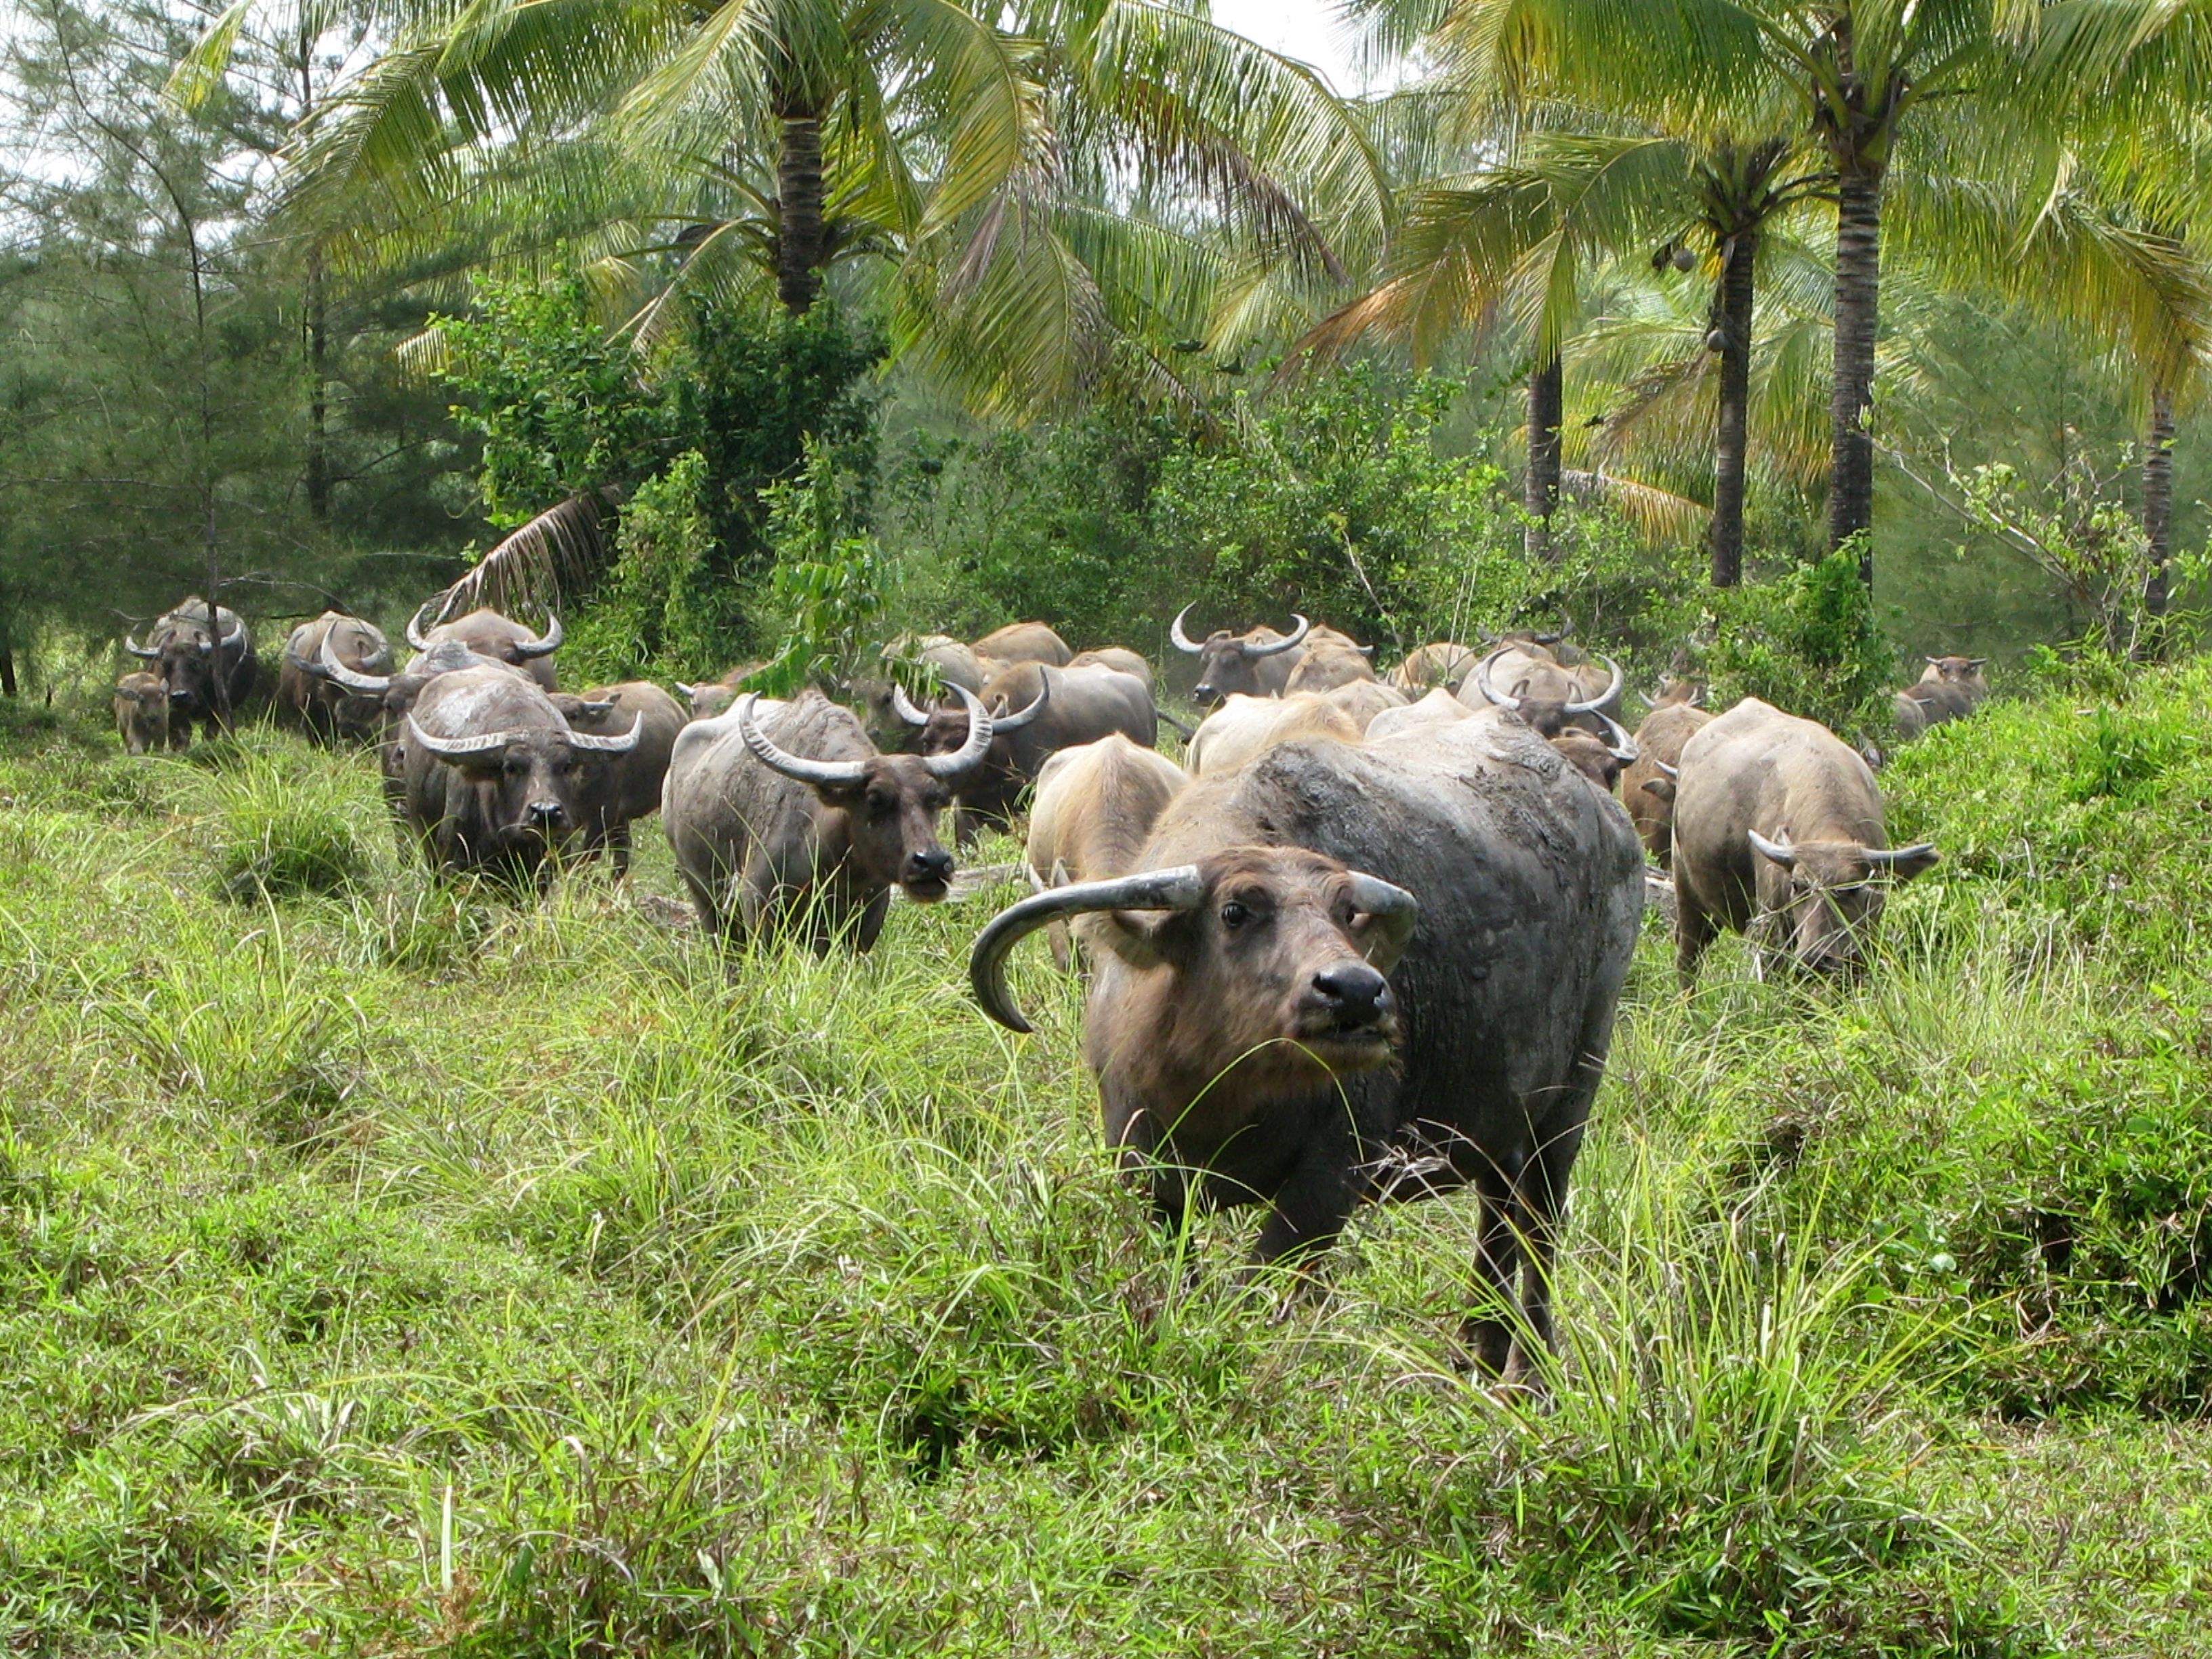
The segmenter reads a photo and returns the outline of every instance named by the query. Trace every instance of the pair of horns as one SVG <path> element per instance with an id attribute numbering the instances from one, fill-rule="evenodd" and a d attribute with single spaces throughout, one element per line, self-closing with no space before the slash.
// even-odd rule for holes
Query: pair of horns
<path id="1" fill-rule="evenodd" d="M 1522 702 L 1521 697 L 1498 690 L 1492 683 L 1492 673 L 1498 659 L 1516 647 L 1512 643 L 1500 646 L 1484 659 L 1478 672 L 1478 685 L 1487 701 L 1510 712 L 1518 712 Z M 1596 653 L 1611 672 L 1607 689 L 1593 700 L 1565 702 L 1561 710 L 1564 715 L 1593 714 L 1618 696 L 1623 683 L 1623 672 L 1616 661 Z"/>
<path id="2" fill-rule="evenodd" d="M 1032 723 L 1045 708 L 1050 694 L 1050 675 L 1041 674 L 1039 695 L 1022 710 L 990 715 L 990 724 L 994 735 L 1022 729 Z M 930 713 L 916 706 L 896 681 L 892 687 L 892 703 L 895 713 L 904 723 L 917 728 L 926 727 L 933 718 Z M 963 689 L 956 686 L 951 689 L 968 697 Z M 972 710 L 975 700 L 969 698 Z"/>
<path id="3" fill-rule="evenodd" d="M 1785 868 L 1794 868 L 1798 855 L 1785 830 L 1778 839 L 1770 839 L 1753 829 L 1747 832 L 1751 845 L 1759 854 Z M 1935 843 L 1917 843 L 1904 848 L 1890 849 L 1866 849 L 1864 855 L 1868 862 L 1877 868 L 1908 862 L 1917 863 L 1936 853 Z"/>
<path id="4" fill-rule="evenodd" d="M 979 934 L 970 954 L 969 977 L 976 999 L 992 1019 L 1017 1033 L 1029 1033 L 1032 1029 L 1012 1000 L 1004 981 L 1004 963 L 1015 943 L 1061 916 L 1107 911 L 1188 912 L 1200 908 L 1206 902 L 1209 885 L 1197 865 L 1187 865 L 1109 879 L 1049 889 L 1018 902 L 999 915 Z M 1415 896 L 1371 874 L 1349 872 L 1354 911 L 1380 921 L 1394 948 L 1403 949 L 1419 914 Z"/>
<path id="5" fill-rule="evenodd" d="M 1249 659 L 1271 656 L 1291 650 L 1303 643 L 1310 630 L 1311 623 L 1304 616 L 1293 613 L 1294 628 L 1288 636 L 1272 643 L 1261 643 L 1239 640 L 1235 642 L 1240 653 Z M 1194 603 L 1183 607 L 1171 623 L 1170 633 L 1171 642 L 1179 649 L 1189 654 L 1201 654 L 1206 647 L 1190 639 L 1183 625 Z"/>
<path id="6" fill-rule="evenodd" d="M 867 771 L 865 761 L 830 761 L 793 756 L 781 749 L 758 728 L 754 717 L 759 695 L 748 692 L 734 710 L 738 732 L 749 749 L 763 765 L 785 776 L 817 787 L 849 788 L 862 783 Z M 965 705 L 969 720 L 969 734 L 963 747 L 953 754 L 918 757 L 930 775 L 948 782 L 978 765 L 988 750 L 997 724 L 978 698 L 963 687 L 952 688 Z"/>
<path id="7" fill-rule="evenodd" d="M 1608 753 L 1624 767 L 1635 765 L 1640 757 L 1640 753 L 1631 736 L 1620 723 L 1601 711 L 1593 709 L 1586 712 L 1593 713 L 1606 728 L 1605 739 Z"/>
<path id="8" fill-rule="evenodd" d="M 541 732 L 543 728 L 514 728 L 463 738 L 438 738 L 425 732 L 410 712 L 405 719 L 410 738 L 426 751 L 443 760 L 463 760 L 496 751 Z M 640 741 L 643 718 L 641 713 L 635 715 L 628 733 L 616 738 L 567 731 L 567 741 L 574 750 L 612 755 L 626 754 L 635 749 Z"/>
<path id="9" fill-rule="evenodd" d="M 532 640 L 514 642 L 510 647 L 516 656 L 526 659 L 550 655 L 558 649 L 564 637 L 564 630 L 558 617 L 549 610 L 545 631 Z M 441 593 L 426 601 L 410 619 L 405 632 L 410 645 L 418 652 L 429 650 L 432 642 L 428 636 L 424 617 L 435 608 L 437 616 L 426 626 L 435 626 L 450 601 L 450 593 Z"/>
<path id="10" fill-rule="evenodd" d="M 203 640 L 197 642 L 196 649 L 200 655 L 211 654 L 218 644 L 226 650 L 242 644 L 246 635 L 243 621 L 233 614 L 233 629 L 220 633 L 216 642 Z M 123 644 L 129 653 L 144 659 L 157 659 L 161 653 L 159 648 L 142 645 L 128 632 Z M 219 628 L 219 612 L 217 608 L 204 604 L 200 609 L 204 625 L 212 630 Z M 180 609 L 164 617 L 160 623 L 185 622 L 193 620 L 189 613 Z"/>

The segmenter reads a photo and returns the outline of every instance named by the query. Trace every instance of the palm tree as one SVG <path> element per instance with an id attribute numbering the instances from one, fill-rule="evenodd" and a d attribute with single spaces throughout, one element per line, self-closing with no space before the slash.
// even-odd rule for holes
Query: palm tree
<path id="1" fill-rule="evenodd" d="M 406 11 L 388 48 L 303 137 L 297 165 L 301 210 L 374 222 L 366 256 L 422 257 L 455 233 L 495 229 L 511 241 L 514 209 L 549 198 L 597 218 L 583 242 L 638 290 L 640 329 L 665 325 L 675 291 L 769 287 L 788 313 L 804 313 L 840 264 L 882 285 L 893 307 L 896 343 L 934 356 L 984 403 L 1030 407 L 1083 394 L 1109 376 L 1153 396 L 1186 396 L 1191 359 L 1171 347 L 1194 337 L 1226 352 L 1305 289 L 1336 283 L 1380 245 L 1390 205 L 1381 166 L 1359 119 L 1313 74 L 1186 11 L 1148 0 L 1091 0 L 1036 11 L 1035 39 L 958 0 L 732 0 L 702 9 L 685 0 L 434 0 Z M 368 198 L 374 215 L 342 210 Z"/>

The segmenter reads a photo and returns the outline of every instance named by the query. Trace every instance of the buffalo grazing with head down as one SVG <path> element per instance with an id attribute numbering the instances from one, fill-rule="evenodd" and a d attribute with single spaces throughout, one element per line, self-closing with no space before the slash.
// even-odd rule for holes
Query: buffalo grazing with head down
<path id="1" fill-rule="evenodd" d="M 1918 683 L 1893 695 L 1893 713 L 1901 736 L 1908 738 L 1920 735 L 1930 726 L 1971 714 L 1990 694 L 1983 670 L 1989 659 L 1950 656 L 1924 659 L 1927 665 Z"/>
<path id="2" fill-rule="evenodd" d="M 1662 867 L 1671 867 L 1673 851 L 1673 817 L 1676 775 L 1684 747 L 1695 733 L 1715 717 L 1697 703 L 1702 690 L 1690 682 L 1677 680 L 1665 687 L 1633 736 L 1639 758 L 1621 775 L 1622 797 L 1651 858 Z"/>
<path id="3" fill-rule="evenodd" d="M 1267 1206 L 1257 1260 L 1297 1260 L 1331 1242 L 1363 1198 L 1410 1199 L 1474 1185 L 1481 1204 L 1475 1268 L 1480 1292 L 1464 1333 L 1478 1365 L 1517 1378 L 1550 1338 L 1549 1267 L 1569 1176 L 1604 1060 L 1644 899 L 1640 852 L 1626 817 L 1579 780 L 1555 750 L 1516 723 L 1491 714 L 1363 744 L 1307 740 L 1277 746 L 1238 770 L 1194 783 L 1172 800 L 1127 874 L 1035 895 L 998 916 L 977 939 L 970 973 L 981 1005 L 1002 1024 L 1028 1030 L 1002 981 L 1005 956 L 1020 937 L 1059 918 L 1074 918 L 1096 970 L 1086 1015 L 1086 1056 L 1099 1082 L 1107 1136 L 1149 1180 L 1155 1211 L 1172 1225 L 1191 1203 Z M 1517 1275 L 1522 1320 L 1508 1313 Z"/>
<path id="4" fill-rule="evenodd" d="M 224 729 L 253 690 L 258 668 L 246 625 L 233 611 L 193 595 L 155 620 L 143 644 L 134 635 L 125 635 L 125 651 L 146 661 L 165 686 L 169 702 L 168 727 L 171 746 L 182 748 L 189 742 L 192 721 L 202 722 L 204 738 L 211 738 Z"/>
<path id="5" fill-rule="evenodd" d="M 1787 714 L 1757 699 L 1747 699 L 1694 732 L 1681 751 L 1673 820 L 1678 969 L 1692 980 L 1703 952 L 1722 927 L 1747 934 L 1759 950 L 1816 973 L 1834 974 L 1859 966 L 1882 906 L 1886 882 L 1908 880 L 1936 864 L 1939 854 L 1932 844 L 1888 848 L 1881 791 L 1863 759 L 1820 724 Z"/>
<path id="6" fill-rule="evenodd" d="M 969 846 L 986 824 L 1011 825 L 1024 793 L 1033 784 L 1052 754 L 1118 732 L 1149 749 L 1157 742 L 1157 715 L 1148 684 L 1136 677 L 1103 665 L 1060 668 L 1033 662 L 1013 665 L 992 677 L 981 696 L 992 719 L 992 741 L 982 763 L 967 770 L 957 789 L 957 844 Z M 901 695 L 899 714 L 921 731 L 920 749 L 924 755 L 942 756 L 959 750 L 969 738 L 969 720 L 963 709 L 940 705 L 931 712 L 918 708 Z"/>
<path id="7" fill-rule="evenodd" d="M 748 692 L 726 715 L 686 725 L 676 740 L 663 794 L 662 823 L 703 926 L 729 943 L 774 927 L 797 929 L 819 955 L 842 939 L 865 952 L 880 934 L 893 885 L 917 902 L 933 902 L 949 892 L 955 861 L 938 840 L 937 822 L 956 785 L 981 761 L 993 739 L 992 719 L 974 694 L 958 690 L 971 721 L 966 742 L 952 755 L 883 754 L 871 743 L 856 716 L 811 690 L 792 702 L 765 702 Z"/>
<path id="8" fill-rule="evenodd" d="M 423 687 L 404 720 L 403 800 L 404 816 L 433 867 L 445 876 L 477 871 L 519 878 L 544 877 L 551 860 L 583 827 L 582 808 L 588 774 L 636 748 L 641 720 L 620 736 L 599 736 L 574 730 L 540 686 L 504 665 L 488 665 L 440 674 Z"/>
<path id="9" fill-rule="evenodd" d="M 372 741 L 381 734 L 386 719 L 381 691 L 359 690 L 332 678 L 323 666 L 325 654 L 357 675 L 374 678 L 389 677 L 393 668 L 392 651 L 384 634 L 372 623 L 341 612 L 329 611 L 295 627 L 287 640 L 276 694 L 278 710 L 320 743 Z"/>
<path id="10" fill-rule="evenodd" d="M 114 687 L 112 704 L 118 731 L 128 755 L 139 757 L 170 743 L 168 690 L 157 674 L 142 672 L 122 675 Z"/>
<path id="11" fill-rule="evenodd" d="M 553 658 L 563 640 L 564 631 L 557 616 L 549 613 L 546 629 L 542 635 L 490 609 L 479 608 L 459 617 L 426 627 L 424 616 L 443 602 L 442 595 L 425 603 L 410 621 L 406 629 L 407 642 L 418 653 L 427 653 L 440 642 L 458 641 L 478 655 L 519 669 L 550 693 L 558 688 Z"/>

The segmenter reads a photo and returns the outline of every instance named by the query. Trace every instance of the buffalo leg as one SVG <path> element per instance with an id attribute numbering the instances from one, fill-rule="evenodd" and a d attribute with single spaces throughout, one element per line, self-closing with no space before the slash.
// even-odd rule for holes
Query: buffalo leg
<path id="1" fill-rule="evenodd" d="M 1586 1103 L 1583 1111 L 1559 1114 L 1543 1144 L 1524 1167 L 1516 1191 L 1516 1232 L 1522 1259 L 1522 1305 L 1525 1327 L 1516 1336 L 1504 1373 L 1506 1381 L 1517 1382 L 1528 1376 L 1537 1349 L 1548 1355 L 1555 1346 L 1552 1306 L 1552 1273 L 1559 1226 L 1565 1215 L 1570 1173 L 1577 1156 L 1586 1116 Z"/>
<path id="2" fill-rule="evenodd" d="M 632 853 L 630 826 L 627 821 L 617 823 L 608 834 L 607 843 L 610 847 L 613 869 L 617 880 L 626 878 L 629 872 Z"/>
<path id="3" fill-rule="evenodd" d="M 1676 889 L 1676 963 L 1679 977 L 1686 987 L 1694 985 L 1701 957 L 1715 936 L 1716 930 L 1711 919 L 1680 880 L 1678 873 Z"/>
<path id="4" fill-rule="evenodd" d="M 1474 1182 L 1480 1200 L 1475 1266 L 1478 1292 L 1489 1306 L 1469 1315 L 1462 1328 L 1462 1339 L 1477 1370 L 1490 1376 L 1504 1376 L 1513 1345 L 1512 1323 L 1498 1308 L 1510 1302 L 1519 1256 L 1519 1237 L 1514 1212 L 1515 1173 L 1487 1164 L 1475 1172 Z"/>
<path id="5" fill-rule="evenodd" d="M 1340 1236 L 1356 1203 L 1358 1191 L 1352 1173 L 1358 1155 L 1340 1136 L 1317 1136 L 1274 1196 L 1273 1206 L 1255 1244 L 1253 1264 L 1246 1277 L 1278 1262 L 1305 1268 Z"/>

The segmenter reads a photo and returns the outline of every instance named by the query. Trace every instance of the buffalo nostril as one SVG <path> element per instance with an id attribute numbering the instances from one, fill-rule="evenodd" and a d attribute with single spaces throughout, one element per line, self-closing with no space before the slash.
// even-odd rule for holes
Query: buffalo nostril
<path id="1" fill-rule="evenodd" d="M 1379 1016 L 1388 982 L 1381 973 L 1365 963 L 1346 963 L 1315 976 L 1315 989 L 1335 1006 L 1340 1023 L 1346 1025 L 1372 1024 Z"/>
<path id="2" fill-rule="evenodd" d="M 912 854 L 909 862 L 915 878 L 924 879 L 949 880 L 953 872 L 954 861 L 952 854 L 940 848 Z"/>
<path id="3" fill-rule="evenodd" d="M 527 810 L 531 817 L 542 822 L 556 823 L 565 816 L 565 810 L 558 800 L 540 800 L 531 803 Z"/>

